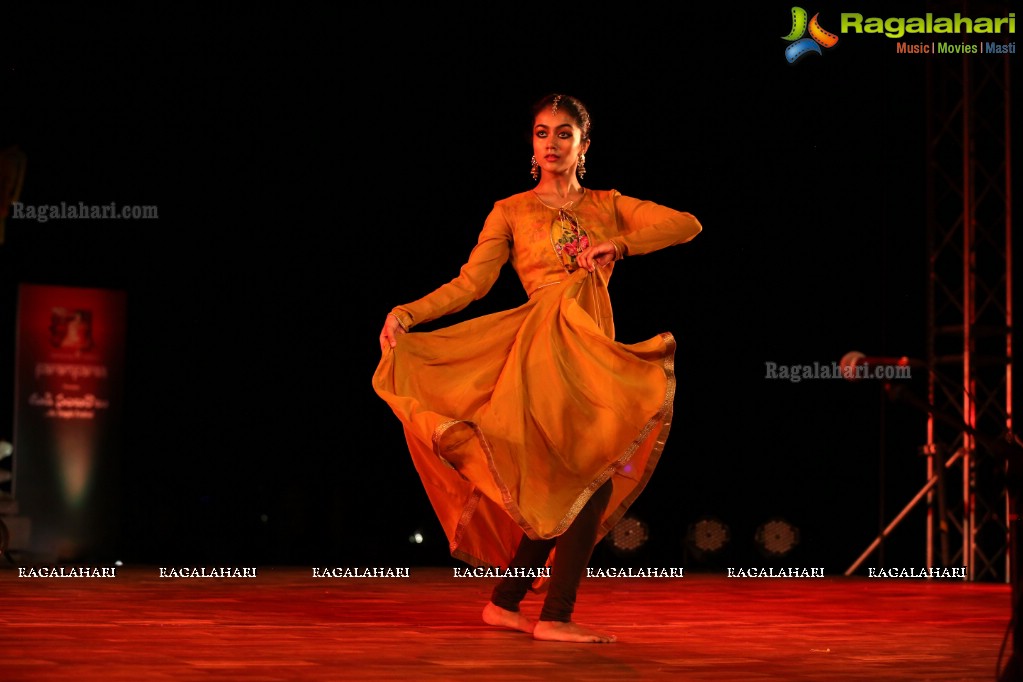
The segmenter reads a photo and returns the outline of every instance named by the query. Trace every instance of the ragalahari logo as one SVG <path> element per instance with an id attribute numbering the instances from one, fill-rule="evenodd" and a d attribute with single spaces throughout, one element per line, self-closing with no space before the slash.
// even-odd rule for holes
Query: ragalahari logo
<path id="1" fill-rule="evenodd" d="M 819 12 L 807 21 L 808 14 L 802 7 L 792 7 L 792 28 L 789 34 L 782 38 L 791 42 L 785 49 L 786 60 L 793 65 L 807 55 L 813 53 L 822 55 L 821 47 L 832 48 L 838 43 L 838 36 L 822 28 L 818 22 Z M 810 37 L 804 37 L 808 30 Z"/>

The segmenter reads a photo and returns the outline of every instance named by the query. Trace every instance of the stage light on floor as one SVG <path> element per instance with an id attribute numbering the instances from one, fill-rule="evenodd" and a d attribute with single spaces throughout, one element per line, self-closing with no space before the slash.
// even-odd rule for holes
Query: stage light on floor
<path id="1" fill-rule="evenodd" d="M 755 535 L 756 544 L 762 553 L 770 557 L 783 557 L 790 553 L 799 543 L 800 535 L 798 528 L 781 518 L 775 518 L 764 523 L 757 528 Z"/>
<path id="2" fill-rule="evenodd" d="M 639 519 L 633 516 L 626 516 L 617 523 L 607 535 L 606 541 L 617 554 L 632 554 L 642 547 L 649 539 L 649 531 L 647 525 Z"/>
<path id="3" fill-rule="evenodd" d="M 412 544 L 422 544 L 424 541 L 424 537 L 422 533 L 417 531 L 409 536 L 409 542 Z"/>
<path id="4" fill-rule="evenodd" d="M 710 516 L 706 516 L 689 525 L 686 542 L 692 552 L 699 558 L 715 555 L 723 550 L 730 541 L 730 529 L 725 523 L 718 519 Z"/>
<path id="5" fill-rule="evenodd" d="M 13 475 L 12 467 L 13 460 L 0 462 L 0 497 L 10 497 Z M 0 440 L 0 461 L 6 460 L 12 456 L 13 452 L 13 445 L 9 442 L 5 440 Z"/>

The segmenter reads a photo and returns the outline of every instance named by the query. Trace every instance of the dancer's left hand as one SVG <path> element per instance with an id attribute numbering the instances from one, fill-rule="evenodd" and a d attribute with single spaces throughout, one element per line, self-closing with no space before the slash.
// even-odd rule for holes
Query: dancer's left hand
<path id="1" fill-rule="evenodd" d="M 605 266 L 614 261 L 617 254 L 614 244 L 610 240 L 591 246 L 580 252 L 576 259 L 577 266 L 588 271 L 593 272 L 596 268 Z"/>

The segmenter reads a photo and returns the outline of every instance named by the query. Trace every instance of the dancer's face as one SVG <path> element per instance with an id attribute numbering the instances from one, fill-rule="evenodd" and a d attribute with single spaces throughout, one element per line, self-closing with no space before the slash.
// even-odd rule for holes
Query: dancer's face
<path id="1" fill-rule="evenodd" d="M 535 157 L 543 172 L 557 174 L 574 173 L 580 154 L 584 154 L 590 143 L 582 140 L 582 131 L 575 119 L 569 113 L 562 109 L 555 113 L 546 108 L 536 116 L 533 128 L 533 149 Z"/>

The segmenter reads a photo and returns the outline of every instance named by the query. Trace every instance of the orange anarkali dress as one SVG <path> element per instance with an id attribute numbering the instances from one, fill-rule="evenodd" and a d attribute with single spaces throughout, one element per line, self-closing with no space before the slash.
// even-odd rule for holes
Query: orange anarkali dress
<path id="1" fill-rule="evenodd" d="M 430 331 L 400 335 L 396 348 L 385 350 L 373 377 L 373 387 L 402 423 L 412 459 L 449 542 L 451 555 L 475 566 L 507 566 L 524 533 L 536 540 L 563 534 L 590 496 L 610 478 L 614 492 L 602 519 L 598 538 L 609 531 L 643 490 L 658 461 L 670 427 L 675 389 L 673 336 L 667 332 L 637 344 L 616 343 L 607 285 L 614 263 L 590 272 L 575 268 L 575 254 L 589 244 L 611 239 L 623 256 L 636 256 L 693 239 L 702 228 L 692 215 L 609 191 L 588 190 L 571 210 L 549 207 L 530 190 L 496 202 L 470 255 L 458 277 L 422 298 L 393 310 L 406 329 L 457 311 L 488 292 L 509 259 L 529 298 L 522 306 Z"/>

